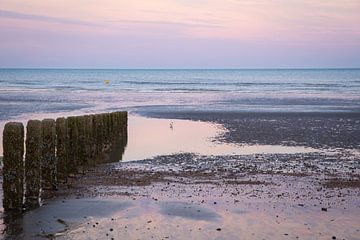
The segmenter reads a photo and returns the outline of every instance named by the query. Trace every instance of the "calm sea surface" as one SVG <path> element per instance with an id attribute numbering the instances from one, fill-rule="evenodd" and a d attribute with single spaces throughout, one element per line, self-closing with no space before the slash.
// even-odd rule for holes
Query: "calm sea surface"
<path id="1" fill-rule="evenodd" d="M 0 69 L 0 121 L 19 118 L 31 113 L 71 112 L 75 111 L 88 112 L 122 109 L 155 108 L 178 110 L 252 111 L 360 111 L 360 69 L 262 70 L 94 70 L 42 69 Z"/>

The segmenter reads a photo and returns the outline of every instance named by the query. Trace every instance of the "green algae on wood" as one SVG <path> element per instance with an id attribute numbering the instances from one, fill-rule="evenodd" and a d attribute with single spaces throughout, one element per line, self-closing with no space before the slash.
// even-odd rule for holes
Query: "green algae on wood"
<path id="1" fill-rule="evenodd" d="M 49 189 L 53 190 L 57 188 L 56 163 L 55 151 L 56 137 L 55 120 L 51 119 L 44 119 L 42 122 L 42 137 L 43 141 L 42 152 L 42 162 L 41 166 L 42 182 L 42 187 L 45 189 Z"/>
<path id="2" fill-rule="evenodd" d="M 95 141 L 96 143 L 95 156 L 96 154 L 96 163 L 101 163 L 103 159 L 103 150 L 104 136 L 103 127 L 104 129 L 103 119 L 101 115 L 102 114 L 95 114 L 94 117 L 93 128 Z"/>
<path id="3" fill-rule="evenodd" d="M 27 127 L 28 135 L 26 141 L 27 150 L 25 164 L 26 171 L 25 188 L 26 205 L 30 207 L 38 205 L 40 186 L 44 189 L 56 189 L 58 181 L 65 183 L 70 173 L 75 174 L 90 166 L 94 166 L 98 163 L 102 163 L 120 160 L 127 142 L 127 112 L 114 112 L 112 113 L 106 113 L 64 118 L 58 118 L 56 122 L 52 119 L 46 119 L 42 121 L 30 120 Z M 4 194 L 4 208 L 11 209 L 21 209 L 24 190 L 18 187 L 24 183 L 24 162 L 23 158 L 24 148 L 24 130 L 21 123 L 8 123 L 7 127 L 4 131 Z M 5 170 L 15 165 L 23 169 L 19 172 Z M 12 161 L 6 161 L 18 155 L 21 155 L 21 162 Z M 12 190 L 5 193 L 9 187 L 5 186 L 8 184 Z M 15 195 L 11 195 L 21 191 L 21 196 Z M 16 181 L 9 182 L 9 179 L 14 179 L 16 174 Z M 15 185 L 18 189 L 13 191 Z M 22 135 L 22 141 L 18 140 Z M 8 202 L 9 199 L 16 199 Z M 19 143 L 14 143 L 16 139 Z M 21 184 L 16 184 L 18 180 Z"/>
<path id="4" fill-rule="evenodd" d="M 91 115 L 86 115 L 85 117 L 84 115 L 85 121 L 85 162 L 86 166 L 94 166 L 95 164 L 94 157 L 95 159 L 95 141 L 93 131 L 93 116 Z"/>
<path id="5" fill-rule="evenodd" d="M 34 208 L 39 206 L 39 201 L 41 185 L 41 173 L 42 151 L 42 125 L 41 121 L 37 120 L 29 120 L 27 124 L 26 138 L 25 145 L 26 143 L 25 166 L 25 205 L 28 209 Z"/>
<path id="6" fill-rule="evenodd" d="M 24 151 L 24 127 L 22 123 L 13 122 L 5 123 L 3 134 L 3 206 L 4 210 L 21 210 L 23 203 L 23 196 L 24 192 L 23 188 L 24 180 L 24 163 L 23 159 Z"/>
<path id="7" fill-rule="evenodd" d="M 78 129 L 76 117 L 68 117 L 66 120 L 66 124 L 68 135 L 67 147 L 68 159 L 67 169 L 69 174 L 78 172 L 77 171 L 78 153 Z"/>
<path id="8" fill-rule="evenodd" d="M 68 137 L 67 132 L 66 119 L 62 117 L 56 119 L 56 147 L 57 169 L 57 179 L 59 183 L 63 183 L 67 182 L 67 174 L 68 176 L 67 169 L 67 157 L 68 159 L 67 147 Z"/>
<path id="9" fill-rule="evenodd" d="M 87 141 L 88 143 L 87 136 L 86 121 L 86 117 L 84 116 L 77 116 L 76 118 L 78 129 L 78 146 L 77 151 L 78 149 L 77 162 L 77 172 L 84 172 L 85 167 L 87 164 Z"/>

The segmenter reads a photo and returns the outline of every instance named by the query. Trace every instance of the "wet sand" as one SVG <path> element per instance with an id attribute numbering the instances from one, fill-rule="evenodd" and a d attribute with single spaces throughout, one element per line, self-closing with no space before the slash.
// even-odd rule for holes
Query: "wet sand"
<path id="1" fill-rule="evenodd" d="M 358 154 L 359 146 L 359 115 L 314 116 L 304 115 L 266 115 L 244 118 L 239 115 L 196 114 L 180 115 L 168 113 L 161 117 L 182 118 L 222 123 L 228 130 L 216 140 L 228 143 L 255 143 L 313 147 L 326 151 L 301 153 L 273 153 L 238 155 L 200 155 L 189 153 L 182 153 L 158 156 L 138 161 L 110 163 L 91 169 L 84 174 L 75 176 L 68 185 L 55 192 L 53 198 L 45 200 L 43 206 L 36 210 L 25 213 L 23 217 L 3 225 L 4 238 L 11 239 L 17 238 L 96 239 L 349 239 L 360 239 L 360 158 Z"/>
<path id="2" fill-rule="evenodd" d="M 64 188 L 55 194 L 54 198 L 46 200 L 44 205 L 39 209 L 26 213 L 23 218 L 12 224 L 13 229 L 23 228 L 16 237 L 27 238 L 90 239 L 208 239 L 330 239 L 358 239 L 360 235 L 360 203 L 359 192 L 360 182 L 358 178 L 345 179 L 333 174 L 329 175 L 307 174 L 299 172 L 289 173 L 266 173 L 243 167 L 236 167 L 231 164 L 221 164 L 229 169 L 210 167 L 214 170 L 193 168 L 194 155 L 184 154 L 169 156 L 142 162 L 114 163 L 103 165 L 73 179 L 70 188 Z M 173 163 L 174 159 L 182 160 L 183 164 Z M 195 161 L 206 161 L 206 159 L 198 159 Z"/>

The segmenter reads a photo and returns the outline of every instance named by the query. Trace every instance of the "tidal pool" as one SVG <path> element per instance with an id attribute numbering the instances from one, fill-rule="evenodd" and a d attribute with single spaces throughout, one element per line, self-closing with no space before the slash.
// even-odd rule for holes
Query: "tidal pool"
<path id="1" fill-rule="evenodd" d="M 164 119 L 150 118 L 134 115 L 130 115 L 128 121 L 128 142 L 124 153 L 122 157 L 122 161 L 129 161 L 140 160 L 150 158 L 157 156 L 188 152 L 203 155 L 235 155 L 289 153 L 301 153 L 318 152 L 322 150 L 307 147 L 297 146 L 267 145 L 243 145 L 224 143 L 215 139 L 228 131 L 222 125 L 207 122 L 175 119 Z"/>

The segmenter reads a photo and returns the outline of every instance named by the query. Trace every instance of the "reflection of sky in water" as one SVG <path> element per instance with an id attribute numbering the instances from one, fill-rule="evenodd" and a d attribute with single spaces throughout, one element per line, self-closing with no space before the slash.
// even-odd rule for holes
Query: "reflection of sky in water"
<path id="1" fill-rule="evenodd" d="M 173 199 L 166 200 L 167 196 L 161 195 L 161 201 L 155 201 L 151 199 L 141 198 L 131 202 L 121 199 L 110 200 L 106 199 L 89 200 L 85 199 L 72 199 L 54 202 L 27 214 L 19 224 L 23 229 L 24 236 L 30 237 L 43 230 L 47 233 L 55 233 L 64 228 L 56 219 L 60 219 L 74 224 L 67 232 L 56 234 L 61 239 L 104 239 L 104 236 L 113 237 L 120 239 L 227 239 L 293 239 L 297 238 L 304 239 L 317 239 L 321 236 L 325 239 L 331 239 L 331 236 L 341 236 L 341 239 L 356 239 L 359 219 L 359 209 L 352 206 L 345 210 L 335 207 L 325 214 L 321 213 L 318 206 L 313 208 L 311 202 L 307 203 L 304 207 L 299 207 L 296 203 L 281 201 L 272 202 L 267 199 L 259 200 L 237 197 L 238 203 L 233 203 L 234 196 L 218 197 L 219 193 L 216 189 L 203 188 L 201 188 L 212 192 L 213 196 L 192 196 L 193 204 L 184 198 L 185 193 L 190 193 L 188 189 L 179 198 L 183 200 Z M 197 203 L 205 199 L 204 204 Z M 252 190 L 245 185 L 241 187 Z M 37 221 L 43 221 L 40 226 Z M 74 219 L 74 214 L 79 219 Z M 216 200 L 218 204 L 212 204 Z"/>
<path id="2" fill-rule="evenodd" d="M 128 143 L 123 157 L 123 161 L 140 160 L 160 155 L 165 155 L 183 152 L 190 152 L 202 155 L 237 155 L 250 154 L 273 153 L 291 153 L 314 152 L 319 150 L 305 147 L 295 147 L 271 145 L 253 145 L 249 146 L 245 145 L 241 146 L 233 144 L 227 144 L 214 141 L 216 136 L 226 131 L 219 125 L 206 122 L 171 119 L 163 119 L 147 118 L 136 116 L 130 116 L 128 126 Z M 173 127 L 171 129 L 171 122 Z"/>

